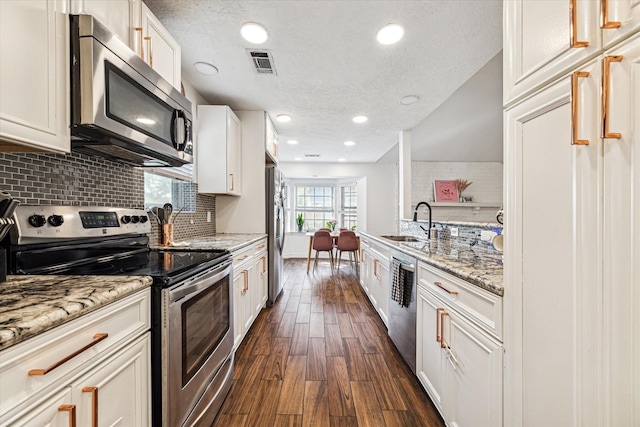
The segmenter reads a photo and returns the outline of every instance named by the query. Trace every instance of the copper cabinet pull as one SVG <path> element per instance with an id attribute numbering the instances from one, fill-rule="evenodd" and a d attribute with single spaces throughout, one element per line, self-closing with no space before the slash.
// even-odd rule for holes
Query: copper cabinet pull
<path id="1" fill-rule="evenodd" d="M 577 41 L 578 33 L 577 24 L 577 0 L 570 0 L 570 6 L 569 4 L 570 12 L 570 48 L 582 48 L 590 46 L 588 41 Z"/>
<path id="2" fill-rule="evenodd" d="M 231 183 L 230 186 L 230 190 L 234 190 L 234 174 L 229 174 Z"/>
<path id="3" fill-rule="evenodd" d="M 589 76 L 589 72 L 577 71 L 572 74 L 571 79 L 571 135 L 572 133 L 571 142 L 572 145 L 589 145 L 589 140 L 582 140 L 578 139 L 578 120 L 579 116 L 578 109 L 578 78 L 584 78 Z"/>
<path id="4" fill-rule="evenodd" d="M 261 261 L 262 259 L 262 274 L 266 274 L 267 270 L 267 267 L 266 256 L 262 256 Z"/>
<path id="5" fill-rule="evenodd" d="M 44 375 L 65 363 L 76 356 L 94 346 L 100 342 L 108 337 L 108 333 L 98 333 L 93 336 L 94 340 L 90 343 L 78 350 L 55 363 L 48 367 L 43 369 L 33 369 L 27 372 L 29 376 L 37 376 Z"/>
<path id="6" fill-rule="evenodd" d="M 602 138 L 608 138 L 619 139 L 622 137 L 621 133 L 617 133 L 609 132 L 608 125 L 609 127 L 609 99 L 610 77 L 610 66 L 611 62 L 620 62 L 624 59 L 622 55 L 615 56 L 608 56 L 604 57 L 603 61 L 602 84 L 602 107 L 601 115 L 602 127 Z"/>
<path id="7" fill-rule="evenodd" d="M 445 322 L 444 317 L 449 315 L 450 314 L 443 310 L 441 313 L 440 323 L 441 331 L 441 348 L 446 348 L 449 346 L 446 344 L 445 337 Z"/>
<path id="8" fill-rule="evenodd" d="M 143 28 L 141 27 L 136 27 L 135 30 L 139 34 L 138 38 L 139 50 L 139 54 L 140 58 L 144 60 L 144 56 L 143 39 Z"/>
<path id="9" fill-rule="evenodd" d="M 377 270 L 378 260 L 376 259 L 374 259 L 374 275 L 377 279 L 378 275 L 377 274 Z"/>
<path id="10" fill-rule="evenodd" d="M 442 282 L 436 281 L 434 284 L 445 291 L 446 292 L 451 295 L 458 295 L 458 292 L 456 291 L 452 291 L 443 286 Z"/>
<path id="11" fill-rule="evenodd" d="M 260 244 L 257 248 L 257 250 L 261 250 L 261 249 L 265 248 L 265 246 L 263 243 L 261 246 Z"/>
<path id="12" fill-rule="evenodd" d="M 608 7 L 608 0 L 601 0 L 600 7 L 601 5 L 600 12 L 600 17 L 601 25 L 600 25 L 602 29 L 615 29 L 621 27 L 621 22 L 615 21 L 609 21 L 608 12 L 609 12 Z"/>
<path id="13" fill-rule="evenodd" d="M 241 294 L 244 295 L 248 290 L 248 270 L 244 270 L 240 273 L 244 276 L 244 285 L 242 291 L 241 289 Z"/>
<path id="14" fill-rule="evenodd" d="M 93 386 L 83 387 L 82 392 L 84 393 L 86 392 L 91 393 L 92 404 L 91 421 L 91 427 L 98 427 L 98 387 Z"/>
<path id="15" fill-rule="evenodd" d="M 144 37 L 144 40 L 147 41 L 147 48 L 149 56 L 149 60 L 148 62 L 149 66 L 153 67 L 153 59 L 152 42 L 152 38 L 151 36 L 148 36 Z"/>
<path id="16" fill-rule="evenodd" d="M 444 308 L 437 308 L 436 311 L 436 342 L 441 342 L 442 338 L 441 337 L 441 331 L 440 326 L 441 314 L 444 310 Z"/>
<path id="17" fill-rule="evenodd" d="M 69 427 L 76 427 L 76 406 L 72 404 L 65 404 L 59 406 L 58 411 L 63 412 L 63 411 L 68 412 L 69 412 Z"/>

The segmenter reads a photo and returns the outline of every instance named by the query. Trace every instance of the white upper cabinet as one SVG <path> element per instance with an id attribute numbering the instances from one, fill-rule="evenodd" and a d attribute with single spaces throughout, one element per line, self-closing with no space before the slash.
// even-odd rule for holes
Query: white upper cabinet
<path id="1" fill-rule="evenodd" d="M 181 91 L 181 47 L 145 4 L 139 0 L 72 0 L 72 12 L 92 15 L 126 44 L 166 80 L 172 84 L 177 90 Z"/>
<path id="2" fill-rule="evenodd" d="M 66 7 L 66 2 L 46 0 L 36 1 L 15 1 L 1 0 L 0 5 L 0 49 L 2 56 L 0 63 L 0 151 L 43 151 L 70 152 L 69 111 L 69 25 Z"/>
<path id="3" fill-rule="evenodd" d="M 272 163 L 277 164 L 278 160 L 279 137 L 277 131 L 274 126 L 268 114 L 265 111 L 265 124 L 266 128 L 265 143 L 265 150 L 267 163 Z"/>
<path id="4" fill-rule="evenodd" d="M 139 0 L 72 0 L 72 7 L 71 12 L 75 14 L 86 14 L 94 16 L 97 20 L 108 28 L 121 40 L 130 47 L 134 49 L 134 26 L 136 21 L 134 12 Z"/>
<path id="5" fill-rule="evenodd" d="M 198 153 L 197 158 L 198 189 L 199 193 L 222 194 L 241 196 L 242 176 L 241 122 L 234 112 L 227 106 L 215 105 L 197 105 L 198 123 Z"/>
<path id="6" fill-rule="evenodd" d="M 541 87 L 580 63 L 595 55 L 601 49 L 601 33 L 598 23 L 599 3 L 592 0 L 559 1 L 555 0 L 536 1 L 526 0 L 504 1 L 505 26 L 504 31 L 505 47 L 503 100 L 506 105 Z"/>
<path id="7" fill-rule="evenodd" d="M 181 47 L 145 4 L 140 2 L 140 28 L 142 28 L 142 58 L 156 71 L 165 79 L 171 83 L 178 91 L 181 91 Z M 141 53 L 138 46 L 137 54 Z"/>

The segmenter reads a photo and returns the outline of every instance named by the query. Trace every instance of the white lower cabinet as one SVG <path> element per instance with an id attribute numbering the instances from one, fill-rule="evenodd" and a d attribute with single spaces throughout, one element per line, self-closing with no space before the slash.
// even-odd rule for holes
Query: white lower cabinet
<path id="1" fill-rule="evenodd" d="M 234 348 L 238 347 L 267 301 L 267 283 L 268 279 L 266 242 L 266 238 L 251 245 L 232 252 L 233 260 L 233 294 Z"/>
<path id="2" fill-rule="evenodd" d="M 417 353 L 416 374 L 448 426 L 502 426 L 502 400 L 503 396 L 502 375 L 503 347 L 491 334 L 480 328 L 458 310 L 455 303 L 439 297 L 437 290 L 419 283 L 417 289 L 418 295 L 417 318 Z"/>
<path id="3" fill-rule="evenodd" d="M 361 242 L 360 246 L 361 250 L 361 284 L 369 299 L 383 321 L 385 325 L 388 325 L 389 295 L 390 278 L 389 273 L 389 248 L 368 240 L 361 237 Z"/>
<path id="4" fill-rule="evenodd" d="M 256 255 L 254 269 L 256 280 L 255 292 L 252 293 L 254 313 L 256 317 L 265 305 L 268 298 L 268 266 L 267 251 L 264 250 Z"/>
<path id="5" fill-rule="evenodd" d="M 0 426 L 89 426 L 93 425 L 126 426 L 150 426 L 150 294 L 148 288 L 0 352 Z"/>
<path id="6" fill-rule="evenodd" d="M 99 425 L 110 426 L 145 426 L 150 424 L 148 398 L 150 379 L 150 333 L 147 333 L 79 380 L 72 387 L 72 401 L 77 403 L 77 418 L 79 426 Z M 97 424 L 91 421 L 97 419 Z"/>

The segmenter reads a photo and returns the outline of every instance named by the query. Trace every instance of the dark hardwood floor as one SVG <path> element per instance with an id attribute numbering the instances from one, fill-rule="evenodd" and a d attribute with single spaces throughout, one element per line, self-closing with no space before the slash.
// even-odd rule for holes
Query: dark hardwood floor
<path id="1" fill-rule="evenodd" d="M 236 353 L 234 383 L 213 425 L 222 426 L 444 426 L 443 422 L 424 391 L 387 336 L 387 330 L 359 285 L 358 279 L 349 263 L 343 263 L 339 273 L 331 273 L 328 262 L 319 263 L 318 268 L 306 275 L 306 260 L 285 260 L 284 290 L 274 306 L 261 311 Z"/>

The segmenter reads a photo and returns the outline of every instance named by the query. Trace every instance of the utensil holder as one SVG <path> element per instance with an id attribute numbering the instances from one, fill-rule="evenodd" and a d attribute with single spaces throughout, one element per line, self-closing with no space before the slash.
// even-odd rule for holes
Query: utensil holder
<path id="1" fill-rule="evenodd" d="M 170 246 L 173 241 L 173 224 L 163 224 L 161 229 L 160 232 L 160 245 L 165 246 Z"/>

